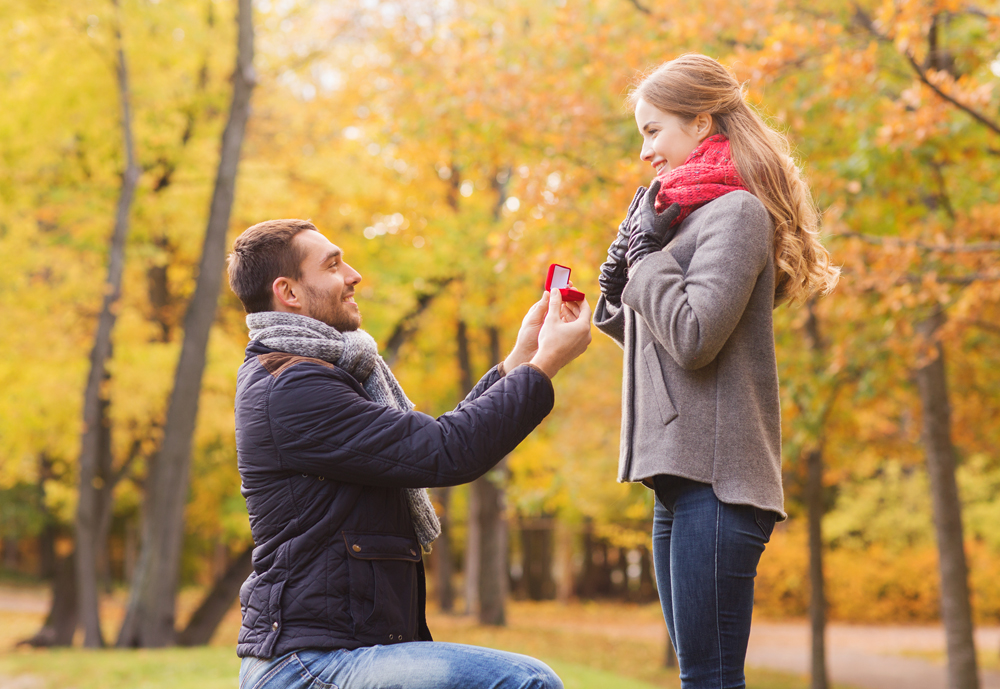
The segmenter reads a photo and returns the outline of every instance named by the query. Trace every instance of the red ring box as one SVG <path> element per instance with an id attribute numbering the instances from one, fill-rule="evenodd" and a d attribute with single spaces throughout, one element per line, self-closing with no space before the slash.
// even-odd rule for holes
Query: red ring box
<path id="1" fill-rule="evenodd" d="M 545 284 L 545 290 L 550 291 L 553 289 L 558 289 L 562 297 L 563 301 L 580 301 L 584 299 L 585 295 L 581 292 L 569 287 L 569 283 L 571 271 L 568 267 L 553 263 L 549 267 Z"/>

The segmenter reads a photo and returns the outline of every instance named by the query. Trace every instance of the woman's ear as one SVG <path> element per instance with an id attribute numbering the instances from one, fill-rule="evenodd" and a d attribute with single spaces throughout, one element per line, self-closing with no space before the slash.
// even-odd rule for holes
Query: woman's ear
<path id="1" fill-rule="evenodd" d="M 707 113 L 700 113 L 694 117 L 695 136 L 699 143 L 714 133 L 714 120 L 711 114 Z"/>

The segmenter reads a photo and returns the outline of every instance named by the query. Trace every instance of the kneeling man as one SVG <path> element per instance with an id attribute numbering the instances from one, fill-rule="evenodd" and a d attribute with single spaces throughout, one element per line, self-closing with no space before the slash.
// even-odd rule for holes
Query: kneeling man
<path id="1" fill-rule="evenodd" d="M 518 445 L 553 408 L 552 378 L 558 370 L 583 352 L 590 342 L 590 309 L 586 302 L 562 303 L 558 291 L 546 295 L 527 312 L 510 356 L 487 373 L 458 408 L 436 419 L 415 411 L 368 334 L 359 328 L 362 319 L 353 295 L 362 275 L 345 262 L 343 252 L 304 220 L 273 220 L 250 227 L 235 242 L 229 258 L 229 283 L 245 307 L 251 340 L 238 375 L 235 411 L 238 464 L 254 542 L 253 571 L 240 591 L 243 620 L 238 642 L 241 689 L 336 688 L 493 689 L 561 688 L 561 681 L 546 665 L 529 657 L 471 646 L 433 642 L 425 620 L 425 582 L 421 551 L 427 551 L 441 530 L 425 488 L 462 484 L 481 476 Z"/>

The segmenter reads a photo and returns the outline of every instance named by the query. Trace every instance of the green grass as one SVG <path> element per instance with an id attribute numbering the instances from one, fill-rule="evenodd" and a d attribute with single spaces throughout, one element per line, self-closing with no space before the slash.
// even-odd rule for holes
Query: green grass
<path id="1" fill-rule="evenodd" d="M 1000 657 L 995 648 L 977 648 L 977 662 L 979 670 L 989 670 L 994 671 L 1000 669 Z M 922 651 L 908 650 L 900 653 L 900 655 L 918 658 L 940 665 L 945 665 L 947 662 L 947 656 L 945 651 Z"/>
<path id="2" fill-rule="evenodd" d="M 10 680 L 17 680 L 16 686 L 26 689 L 234 689 L 240 663 L 232 648 L 206 647 L 193 649 L 115 650 L 90 651 L 81 649 L 62 649 L 47 651 L 17 651 L 0 657 L 0 686 L 6 686 Z M 562 679 L 566 689 L 658 689 L 680 686 L 676 681 L 649 682 L 583 664 L 543 657 Z M 757 671 L 748 676 L 748 689 L 804 689 L 809 684 L 803 679 L 781 674 Z"/>
<path id="3" fill-rule="evenodd" d="M 676 670 L 662 667 L 663 640 L 658 630 L 658 607 L 603 604 L 579 604 L 567 606 L 512 602 L 508 609 L 509 625 L 502 628 L 477 626 L 467 617 L 431 615 L 430 624 L 437 640 L 479 645 L 530 655 L 548 663 L 563 679 L 566 689 L 680 689 Z M 239 625 L 239 609 L 230 611 L 210 646 L 191 649 L 89 650 L 78 648 L 46 650 L 13 647 L 17 640 L 30 636 L 41 624 L 44 613 L 26 610 L 21 597 L 21 610 L 0 610 L 0 688 L 31 689 L 235 689 L 239 666 L 234 642 Z M 747 689 L 808 689 L 806 677 L 750 668 L 747 672 Z M 106 601 L 107 638 L 113 639 L 113 630 L 121 614 L 122 595 Z M 8 588 L 0 592 L 11 599 L 26 592 Z M 196 596 L 182 596 L 181 608 L 190 607 L 188 597 L 195 601 Z M 631 631 L 628 637 L 616 635 L 622 628 Z M 643 631 L 636 639 L 635 629 L 652 631 Z"/>
<path id="4" fill-rule="evenodd" d="M 17 678 L 21 687 L 35 689 L 111 689 L 234 689 L 239 669 L 239 661 L 233 648 L 204 647 L 191 649 L 123 650 L 99 650 L 69 649 L 18 651 L 0 657 L 0 686 L 6 686 L 4 678 Z"/>

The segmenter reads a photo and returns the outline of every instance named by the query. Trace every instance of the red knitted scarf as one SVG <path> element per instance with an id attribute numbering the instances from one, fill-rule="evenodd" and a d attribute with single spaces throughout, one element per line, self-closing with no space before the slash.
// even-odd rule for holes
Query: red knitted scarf
<path id="1" fill-rule="evenodd" d="M 654 204 L 658 213 L 675 203 L 681 204 L 681 212 L 671 225 L 677 226 L 692 212 L 703 205 L 730 192 L 741 189 L 746 190 L 730 154 L 730 143 L 727 137 L 719 133 L 707 138 L 693 151 L 682 165 L 661 176 L 661 188 Z"/>

